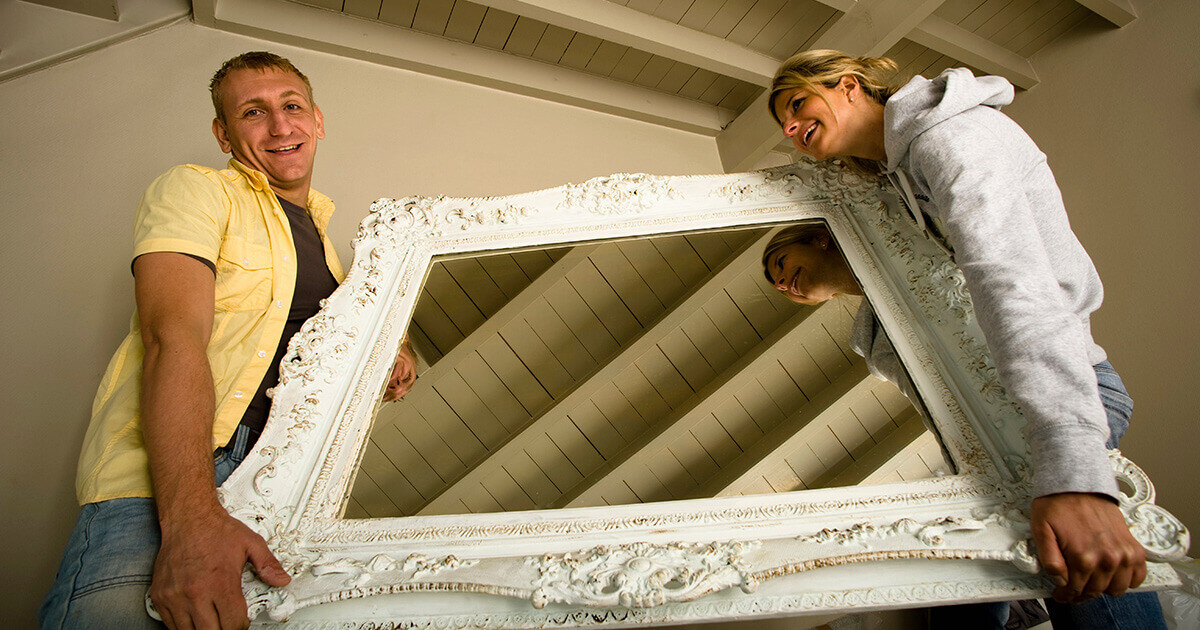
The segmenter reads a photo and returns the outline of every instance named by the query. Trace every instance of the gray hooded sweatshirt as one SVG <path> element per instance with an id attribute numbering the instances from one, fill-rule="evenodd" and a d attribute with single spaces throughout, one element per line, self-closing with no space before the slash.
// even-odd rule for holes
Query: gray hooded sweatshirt
<path id="1" fill-rule="evenodd" d="M 899 185 L 916 221 L 947 247 L 964 274 L 978 320 L 1006 391 L 1019 403 L 1028 422 L 1025 433 L 1032 448 L 1035 496 L 1061 492 L 1095 492 L 1117 497 L 1117 488 L 1107 455 L 1108 424 L 1092 366 L 1105 360 L 1105 352 L 1091 338 L 1089 316 L 1102 302 L 1102 285 L 1092 262 L 1070 228 L 1061 196 L 1045 156 L 1025 132 L 997 108 L 1012 101 L 1014 87 L 1001 77 L 974 77 L 968 69 L 949 69 L 933 80 L 917 76 L 888 100 L 883 115 L 888 172 Z"/>

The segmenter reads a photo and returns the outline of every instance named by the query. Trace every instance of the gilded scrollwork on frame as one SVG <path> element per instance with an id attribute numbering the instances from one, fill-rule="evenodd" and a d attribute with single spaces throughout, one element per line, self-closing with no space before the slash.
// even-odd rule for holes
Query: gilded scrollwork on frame
<path id="1" fill-rule="evenodd" d="M 231 513 L 262 534 L 293 579 L 287 587 L 268 588 L 247 571 L 243 586 L 256 626 L 293 628 L 531 628 L 644 625 L 918 605 L 1002 596 L 1037 596 L 1050 591 L 1028 546 L 1028 449 L 1018 432 L 1019 412 L 999 386 L 958 268 L 897 209 L 888 188 L 841 165 L 804 162 L 754 173 L 680 177 L 621 174 L 527 194 L 493 198 L 412 197 L 377 201 L 355 237 L 355 259 L 345 281 L 288 347 L 268 424 L 259 443 L 221 489 L 221 499 Z M 912 374 L 960 474 L 906 483 L 602 508 L 443 517 L 343 520 L 340 516 L 384 382 L 432 256 L 490 249 L 507 249 L 798 220 L 823 220 L 829 225 Z M 1133 462 L 1113 453 L 1114 472 L 1133 492 L 1120 506 L 1153 560 L 1147 585 L 1166 588 L 1180 582 L 1166 562 L 1181 558 L 1189 545 L 1186 528 L 1154 503 L 1153 487 Z"/>

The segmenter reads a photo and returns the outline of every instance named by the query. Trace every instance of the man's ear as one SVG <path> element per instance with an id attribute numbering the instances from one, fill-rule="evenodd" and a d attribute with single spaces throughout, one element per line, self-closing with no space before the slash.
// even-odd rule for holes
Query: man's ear
<path id="1" fill-rule="evenodd" d="M 316 137 L 319 139 L 325 139 L 325 133 L 323 121 L 323 115 L 319 107 L 314 106 L 314 110 L 316 122 Z"/>
<path id="2" fill-rule="evenodd" d="M 232 152 L 232 146 L 227 134 L 224 123 L 219 118 L 214 118 L 212 129 L 214 135 L 222 151 L 228 154 Z"/>

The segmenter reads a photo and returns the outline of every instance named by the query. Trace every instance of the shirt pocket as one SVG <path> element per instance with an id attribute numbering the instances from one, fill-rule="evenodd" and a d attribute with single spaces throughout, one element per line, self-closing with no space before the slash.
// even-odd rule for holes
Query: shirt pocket
<path id="1" fill-rule="evenodd" d="M 266 310 L 272 297 L 272 259 L 270 249 L 250 242 L 239 236 L 226 236 L 216 263 L 215 304 L 218 311 L 228 312 L 258 310 Z"/>

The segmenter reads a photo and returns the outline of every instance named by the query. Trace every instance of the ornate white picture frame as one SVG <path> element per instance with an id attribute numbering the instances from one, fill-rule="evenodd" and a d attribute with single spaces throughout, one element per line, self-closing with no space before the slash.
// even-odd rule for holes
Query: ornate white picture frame
<path id="1" fill-rule="evenodd" d="M 1051 589 L 1028 543 L 1029 454 L 1020 429 L 1024 422 L 998 382 L 959 271 L 941 249 L 920 234 L 890 191 L 835 164 L 801 163 L 754 173 L 689 177 L 618 175 L 527 194 L 498 198 L 410 198 L 378 201 L 361 225 L 348 278 L 289 345 L 266 432 L 220 492 L 230 512 L 263 535 L 293 578 L 286 588 L 267 588 L 247 571 L 243 585 L 256 625 L 324 628 L 460 627 L 513 628 L 647 625 L 919 606 L 928 604 L 1045 596 Z M 428 267 L 435 256 L 762 224 L 779 224 L 822 219 L 831 229 L 919 390 L 959 474 L 905 483 L 621 506 L 487 514 L 348 520 L 341 518 L 383 388 Z M 1141 469 L 1114 451 L 1110 461 L 1128 493 L 1120 505 L 1134 534 L 1146 547 L 1151 561 L 1144 589 L 1177 586 L 1180 578 L 1167 562 L 1183 558 L 1190 541 L 1181 522 L 1154 504 L 1154 490 Z"/>

